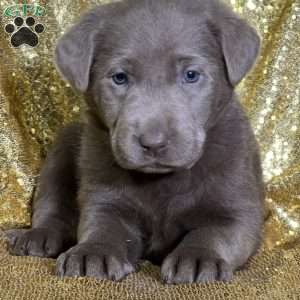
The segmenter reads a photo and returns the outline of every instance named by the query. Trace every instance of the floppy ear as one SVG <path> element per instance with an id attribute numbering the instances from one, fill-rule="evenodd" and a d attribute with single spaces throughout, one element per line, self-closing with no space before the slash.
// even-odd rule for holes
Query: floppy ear
<path id="1" fill-rule="evenodd" d="M 221 44 L 227 68 L 229 80 L 233 86 L 237 85 L 243 78 L 253 66 L 259 53 L 260 47 L 260 39 L 258 35 L 254 29 L 248 24 L 237 16 L 230 12 L 227 12 L 226 16 L 221 19 L 220 26 Z"/>
<path id="2" fill-rule="evenodd" d="M 55 52 L 55 59 L 57 67 L 63 77 L 67 80 L 77 89 L 83 92 L 87 90 L 89 82 L 90 70 L 93 60 L 95 45 L 95 38 L 96 34 L 99 30 L 102 21 L 99 15 L 99 9 L 89 12 L 81 18 L 79 22 L 75 25 L 65 34 L 59 39 Z"/>

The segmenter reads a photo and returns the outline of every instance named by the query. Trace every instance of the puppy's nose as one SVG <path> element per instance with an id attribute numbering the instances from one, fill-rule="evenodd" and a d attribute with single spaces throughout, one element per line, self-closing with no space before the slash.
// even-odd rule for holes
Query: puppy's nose
<path id="1" fill-rule="evenodd" d="M 167 135 L 162 131 L 156 130 L 158 131 L 151 130 L 146 132 L 139 137 L 139 142 L 142 147 L 144 151 L 154 154 L 157 154 L 166 148 L 167 144 L 168 144 Z"/>

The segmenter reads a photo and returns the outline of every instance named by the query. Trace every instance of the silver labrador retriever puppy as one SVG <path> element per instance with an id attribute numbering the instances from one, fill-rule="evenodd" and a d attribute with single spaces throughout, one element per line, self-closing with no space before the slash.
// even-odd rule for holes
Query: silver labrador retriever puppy
<path id="1" fill-rule="evenodd" d="M 56 50 L 56 64 L 62 75 L 78 90 L 84 92 L 88 108 L 81 124 L 72 124 L 61 132 L 42 170 L 35 202 L 31 229 L 8 231 L 11 253 L 18 255 L 31 255 L 45 257 L 58 257 L 56 270 L 59 276 L 90 276 L 102 279 L 120 280 L 135 270 L 142 258 L 161 265 L 162 279 L 168 283 L 185 283 L 230 280 L 235 270 L 245 264 L 250 256 L 256 252 L 260 244 L 263 221 L 264 193 L 258 148 L 250 125 L 234 93 L 234 88 L 254 64 L 259 51 L 259 38 L 254 30 L 224 5 L 214 0 L 126 0 L 97 7 L 89 12 L 59 40 Z"/>

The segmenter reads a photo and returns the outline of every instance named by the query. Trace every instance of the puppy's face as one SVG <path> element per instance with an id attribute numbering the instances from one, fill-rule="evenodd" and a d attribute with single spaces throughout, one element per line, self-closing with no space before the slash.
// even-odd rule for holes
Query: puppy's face
<path id="1" fill-rule="evenodd" d="M 220 29 L 212 20 L 207 13 L 215 14 L 215 8 L 192 0 L 189 7 L 184 1 L 149 1 L 125 2 L 100 8 L 87 15 L 60 43 L 57 49 L 57 63 L 63 74 L 79 89 L 87 90 L 92 99 L 91 103 L 110 132 L 111 144 L 116 161 L 124 168 L 150 173 L 164 173 L 192 167 L 200 158 L 204 147 L 208 130 L 231 98 L 233 87 L 245 74 L 254 61 L 258 49 L 252 51 L 252 62 L 248 62 L 245 70 L 230 70 L 229 61 L 226 57 L 226 46 Z M 78 50 L 78 39 L 76 51 L 84 52 L 84 47 L 91 47 L 86 54 L 89 58 L 81 56 L 86 65 L 77 66 L 77 76 L 70 76 L 70 57 L 74 51 L 74 35 L 79 39 L 86 39 L 86 45 L 82 44 L 83 49 Z M 89 29 L 89 37 L 78 36 L 78 32 L 84 27 Z M 106 16 L 100 27 L 99 23 L 100 14 Z M 248 24 L 242 23 L 248 31 Z M 203 8 L 208 11 L 203 14 Z M 80 65 L 84 62 L 76 61 Z M 225 8 L 224 13 L 229 13 Z M 242 54 L 247 54 L 244 49 Z M 247 57 L 243 60 L 248 61 Z"/>
<path id="2" fill-rule="evenodd" d="M 220 101 L 219 89 L 228 89 L 225 79 L 225 72 L 220 47 L 206 24 L 198 24 L 203 28 L 194 26 L 197 20 L 185 19 L 180 14 L 175 18 L 179 23 L 171 22 L 169 13 L 163 16 L 149 15 L 145 21 L 142 15 L 143 11 L 139 11 L 129 17 L 126 21 L 121 17 L 118 22 L 108 24 L 110 28 L 108 35 L 104 36 L 104 44 L 100 43 L 96 48 L 96 61 L 92 67 L 91 86 L 93 97 L 101 116 L 110 131 L 112 148 L 116 159 L 121 166 L 128 169 L 134 169 L 146 172 L 167 172 L 182 168 L 191 168 L 201 155 L 206 137 L 206 126 L 216 102 Z M 160 23 L 155 25 L 155 20 Z"/>

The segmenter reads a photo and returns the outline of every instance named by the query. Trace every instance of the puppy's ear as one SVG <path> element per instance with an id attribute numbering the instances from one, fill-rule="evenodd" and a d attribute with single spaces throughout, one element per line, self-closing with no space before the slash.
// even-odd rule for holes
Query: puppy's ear
<path id="1" fill-rule="evenodd" d="M 233 86 L 237 85 L 252 67 L 254 64 L 259 53 L 260 47 L 260 38 L 254 29 L 248 24 L 226 8 L 224 9 L 225 13 L 220 19 L 219 28 L 221 43 L 228 73 L 229 80 Z"/>
<path id="2" fill-rule="evenodd" d="M 67 80 L 77 89 L 83 92 L 87 90 L 89 82 L 90 70 L 93 60 L 95 45 L 95 38 L 96 34 L 100 29 L 102 21 L 101 18 L 101 14 L 98 9 L 89 12 L 81 18 L 79 22 L 60 38 L 55 50 L 55 59 L 57 67 L 63 77 Z"/>

